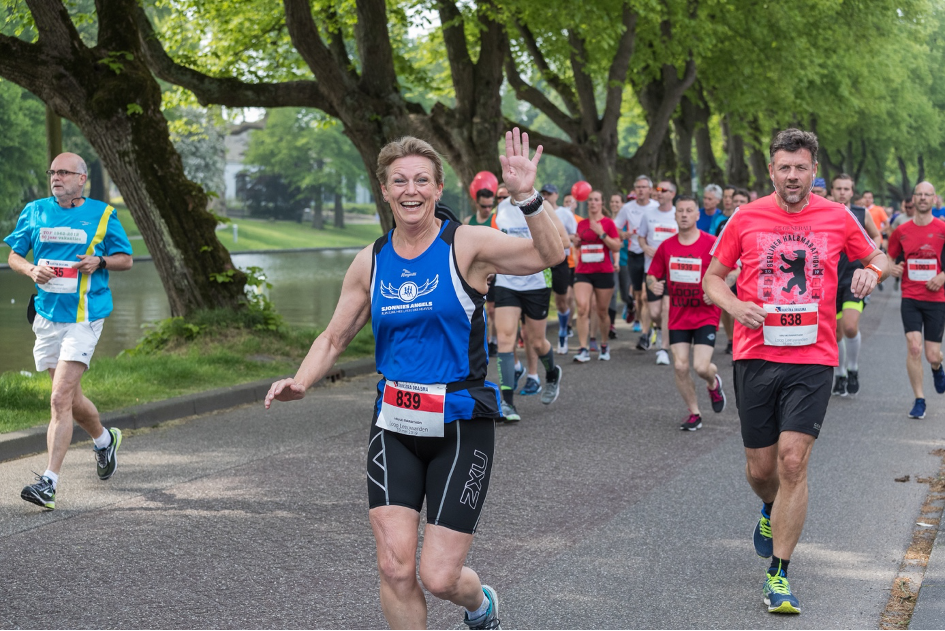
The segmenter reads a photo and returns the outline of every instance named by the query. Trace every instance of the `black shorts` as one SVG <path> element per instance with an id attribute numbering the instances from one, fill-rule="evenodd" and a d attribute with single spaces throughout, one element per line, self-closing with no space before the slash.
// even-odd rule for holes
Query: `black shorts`
<path id="1" fill-rule="evenodd" d="M 425 497 L 427 504 L 427 522 L 472 535 L 476 530 L 490 481 L 494 453 L 495 421 L 491 419 L 458 420 L 445 425 L 443 438 L 407 436 L 376 427 L 376 413 L 371 428 L 367 459 L 367 483 L 370 508 L 393 505 L 411 508 L 420 513 Z"/>
<path id="2" fill-rule="evenodd" d="M 744 447 L 756 449 L 767 447 L 777 443 L 782 431 L 795 431 L 818 437 L 830 398 L 833 376 L 833 368 L 829 366 L 804 364 L 786 364 L 757 359 L 734 361 L 734 387 Z"/>
<path id="3" fill-rule="evenodd" d="M 645 287 L 646 294 L 646 298 L 647 302 L 659 302 L 669 295 L 666 292 L 666 287 L 664 284 L 664 293 L 662 296 L 658 296 L 651 291 L 649 287 Z"/>
<path id="4" fill-rule="evenodd" d="M 924 341 L 937 343 L 941 343 L 945 329 L 945 302 L 933 302 L 907 298 L 901 298 L 901 316 L 905 332 L 924 332 Z"/>
<path id="5" fill-rule="evenodd" d="M 488 287 L 486 297 L 486 302 L 495 303 L 495 278 L 496 277 L 492 276 L 491 280 L 488 281 Z"/>
<path id="6" fill-rule="evenodd" d="M 705 345 L 714 347 L 716 339 L 717 325 L 705 325 L 696 329 L 673 330 L 669 329 L 669 341 L 670 345 L 681 343 L 687 343 L 691 345 Z"/>
<path id="7" fill-rule="evenodd" d="M 616 285 L 614 272 L 601 272 L 599 273 L 591 273 L 587 274 L 577 273 L 575 276 L 575 283 L 589 283 L 596 289 L 613 289 Z"/>
<path id="8" fill-rule="evenodd" d="M 548 314 L 552 289 L 548 288 L 522 291 L 513 290 L 502 286 L 496 286 L 496 294 L 495 307 L 516 307 L 520 309 L 523 316 L 533 320 L 545 320 Z"/>
<path id="9" fill-rule="evenodd" d="M 853 303 L 859 306 L 858 308 L 850 304 L 850 308 L 857 308 L 858 311 L 862 312 L 864 303 L 863 299 L 856 297 L 852 290 L 853 271 L 856 269 L 850 269 L 848 265 L 842 267 L 848 271 L 838 278 L 838 282 L 836 300 L 836 307 L 838 315 L 842 313 L 845 304 L 849 303 Z"/>
<path id="10" fill-rule="evenodd" d="M 553 293 L 561 295 L 566 294 L 572 282 L 572 276 L 571 269 L 568 264 L 566 259 L 563 262 L 551 268 L 552 287 Z"/>
<path id="11" fill-rule="evenodd" d="M 627 265 L 630 275 L 630 281 L 634 291 L 641 291 L 643 287 L 645 275 L 644 273 L 645 255 L 641 253 L 628 252 Z"/>

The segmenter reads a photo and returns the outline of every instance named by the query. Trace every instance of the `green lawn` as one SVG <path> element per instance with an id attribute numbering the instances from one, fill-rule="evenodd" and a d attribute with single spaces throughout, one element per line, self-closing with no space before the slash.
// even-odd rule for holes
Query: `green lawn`
<path id="1" fill-rule="evenodd" d="M 315 230 L 308 224 L 286 221 L 273 221 L 245 218 L 232 220 L 237 226 L 237 243 L 233 244 L 233 229 L 231 224 L 217 231 L 217 237 L 230 252 L 257 250 L 334 247 L 362 247 L 374 241 L 381 233 L 380 224 L 351 224 L 343 230 L 328 226 L 323 230 Z M 149 254 L 129 211 L 124 206 L 117 206 L 119 218 L 131 241 L 134 256 L 145 256 Z M 6 262 L 10 248 L 4 244 L 0 244 L 0 262 Z"/>

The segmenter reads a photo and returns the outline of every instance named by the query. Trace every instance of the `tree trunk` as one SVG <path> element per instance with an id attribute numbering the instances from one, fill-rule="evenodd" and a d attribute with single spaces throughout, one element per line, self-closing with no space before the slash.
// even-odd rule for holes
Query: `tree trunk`
<path id="1" fill-rule="evenodd" d="M 701 188 L 711 183 L 719 185 L 724 184 L 725 173 L 718 164 L 714 153 L 709 125 L 710 121 L 710 109 L 699 87 L 699 94 L 700 100 L 694 103 L 694 109 L 696 125 L 694 132 L 697 156 L 697 171 Z"/>
<path id="2" fill-rule="evenodd" d="M 52 109 L 49 105 L 46 105 L 45 111 L 46 115 L 47 162 L 47 165 L 51 164 L 54 158 L 62 153 L 62 125 L 61 118 Z"/>
<path id="3" fill-rule="evenodd" d="M 758 146 L 753 144 L 750 149 L 749 158 L 749 163 L 753 178 L 752 187 L 760 196 L 770 191 L 770 178 L 767 167 L 767 160 L 764 152 Z"/>
<path id="4" fill-rule="evenodd" d="M 126 0 L 98 0 L 99 44 L 91 50 L 82 42 L 62 4 L 35 0 L 27 2 L 40 35 L 36 44 L 0 35 L 0 75 L 26 88 L 49 105 L 52 111 L 74 122 L 93 147 L 117 185 L 147 245 L 166 292 L 172 315 L 181 316 L 204 308 L 235 308 L 242 304 L 245 275 L 234 267 L 226 249 L 220 244 L 215 233 L 216 219 L 206 211 L 207 198 L 202 189 L 186 178 L 181 161 L 170 140 L 168 126 L 161 109 L 161 88 L 143 61 L 131 16 L 136 4 Z"/>
<path id="5" fill-rule="evenodd" d="M 334 227 L 343 229 L 345 226 L 343 199 L 343 195 L 340 187 L 334 191 Z"/>
<path id="6" fill-rule="evenodd" d="M 725 150 L 727 155 L 726 166 L 726 181 L 728 185 L 747 188 L 749 177 L 749 171 L 745 159 L 745 150 L 743 137 L 739 134 L 733 133 L 728 117 L 726 116 L 722 118 L 722 123 L 725 140 Z"/>
<path id="7" fill-rule="evenodd" d="M 323 199 L 323 191 L 321 185 L 315 187 L 315 194 L 313 202 L 312 227 L 317 230 L 324 230 Z"/>
<path id="8" fill-rule="evenodd" d="M 106 194 L 104 176 L 104 171 L 100 160 L 93 160 L 87 164 L 88 168 L 89 193 L 89 197 L 96 200 L 105 201 Z"/>
<path id="9" fill-rule="evenodd" d="M 695 118 L 694 105 L 688 96 L 684 96 L 680 103 L 678 114 L 674 116 L 673 123 L 675 134 L 675 151 L 677 168 L 675 179 L 680 193 L 691 195 L 693 191 L 693 174 L 692 149 Z"/>

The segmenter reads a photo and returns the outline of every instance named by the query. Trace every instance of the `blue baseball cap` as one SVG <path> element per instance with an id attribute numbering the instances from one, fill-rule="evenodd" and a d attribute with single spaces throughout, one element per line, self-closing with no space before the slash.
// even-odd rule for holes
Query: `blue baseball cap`
<path id="1" fill-rule="evenodd" d="M 557 187 L 553 184 L 546 184 L 542 186 L 539 192 L 546 192 L 554 194 L 558 193 Z"/>
<path id="2" fill-rule="evenodd" d="M 826 183 L 824 178 L 815 178 L 813 185 L 815 187 L 823 188 L 826 189 Z"/>

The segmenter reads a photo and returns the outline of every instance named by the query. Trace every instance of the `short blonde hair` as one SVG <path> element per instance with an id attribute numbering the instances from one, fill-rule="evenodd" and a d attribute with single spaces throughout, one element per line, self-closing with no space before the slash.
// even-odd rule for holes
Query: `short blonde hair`
<path id="1" fill-rule="evenodd" d="M 434 148 L 426 141 L 410 136 L 405 136 L 389 143 L 383 147 L 378 156 L 378 164 L 376 175 L 379 181 L 386 184 L 387 180 L 388 170 L 392 163 L 398 159 L 411 156 L 417 156 L 427 158 L 433 164 L 435 184 L 440 185 L 444 184 L 444 170 L 441 158 Z"/>

